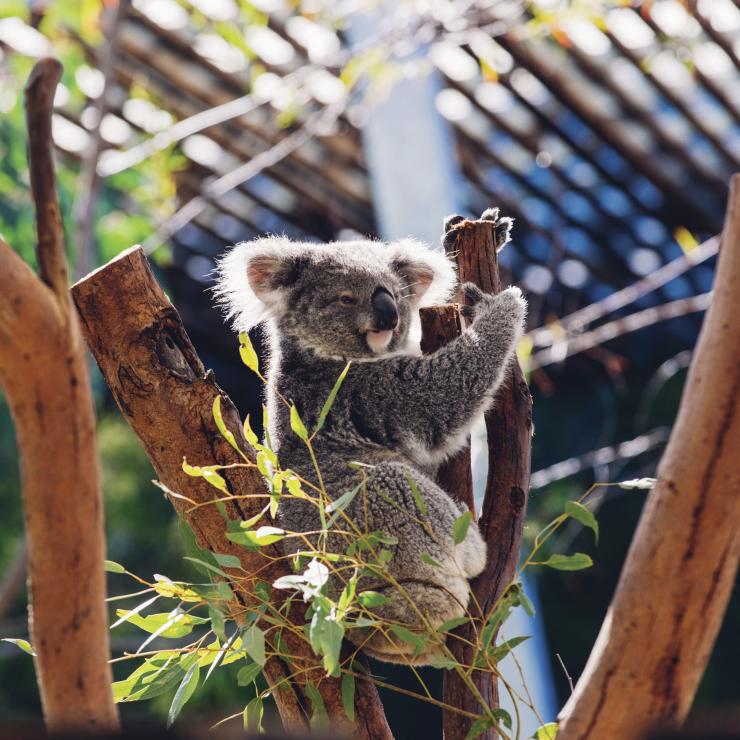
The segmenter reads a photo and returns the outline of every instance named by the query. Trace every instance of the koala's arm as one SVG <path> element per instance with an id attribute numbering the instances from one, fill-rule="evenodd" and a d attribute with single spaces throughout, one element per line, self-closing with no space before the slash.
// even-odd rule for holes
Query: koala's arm
<path id="1" fill-rule="evenodd" d="M 512 287 L 496 295 L 487 295 L 471 284 L 466 284 L 462 289 L 474 303 L 474 319 L 470 327 L 454 340 L 432 354 L 421 357 L 409 356 L 390 358 L 373 363 L 358 364 L 355 369 L 353 401 L 356 413 L 368 422 L 370 437 L 381 437 L 386 442 L 402 440 L 411 434 L 415 441 L 432 450 L 449 445 L 454 435 L 468 430 L 476 415 L 490 406 L 523 331 L 526 304 L 518 288 Z"/>

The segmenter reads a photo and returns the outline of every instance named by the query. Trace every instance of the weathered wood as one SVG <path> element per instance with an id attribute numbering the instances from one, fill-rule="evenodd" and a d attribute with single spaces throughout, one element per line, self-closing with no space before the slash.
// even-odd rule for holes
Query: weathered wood
<path id="1" fill-rule="evenodd" d="M 421 349 L 424 354 L 433 352 L 449 342 L 461 333 L 464 327 L 464 320 L 457 305 L 450 305 L 422 308 L 420 314 L 422 330 Z M 437 474 L 437 483 L 451 496 L 465 505 L 475 514 L 472 473 L 470 441 L 468 437 L 467 444 L 441 466 Z"/>
<path id="2" fill-rule="evenodd" d="M 485 570 L 472 584 L 473 592 L 484 613 L 488 612 L 514 578 L 518 560 L 525 515 L 530 471 L 531 440 L 531 396 L 519 364 L 514 360 L 496 397 L 495 406 L 485 414 L 488 451 L 488 475 L 479 526 L 488 546 L 488 557 Z M 456 219 L 449 223 L 445 239 L 445 248 L 456 260 L 460 282 L 473 282 L 488 294 L 501 291 L 496 250 L 495 222 L 485 218 L 481 219 L 476 221 Z M 456 674 L 446 670 L 444 680 L 444 702 L 477 714 L 482 708 Z M 451 712 L 444 712 L 445 740 L 463 740 L 470 729 L 471 720 Z M 474 672 L 473 677 L 481 695 L 489 706 L 498 706 L 498 683 L 490 673 Z M 452 639 L 449 645 L 458 660 L 471 665 L 474 657 L 472 648 L 468 642 Z M 456 634 L 474 643 L 473 626 L 460 628 Z M 488 731 L 486 737 L 494 737 L 494 731 Z"/>
<path id="3" fill-rule="evenodd" d="M 105 550 L 102 503 L 92 396 L 84 345 L 67 287 L 67 269 L 60 212 L 56 191 L 51 138 L 52 99 L 62 70 L 57 60 L 43 59 L 34 66 L 26 90 L 31 182 L 36 208 L 39 276 L 0 239 L 0 379 L 13 417 L 20 454 L 25 521 L 29 556 L 29 625 L 45 721 L 49 731 L 110 731 L 118 728 L 118 715 L 112 696 L 104 566 Z"/>
<path id="4" fill-rule="evenodd" d="M 715 280 L 714 297 L 703 324 L 671 437 L 657 471 L 657 481 L 647 500 L 610 607 L 587 665 L 560 717 L 559 740 L 640 737 L 654 728 L 680 726 L 688 713 L 717 636 L 734 583 L 740 559 L 740 462 L 738 447 L 740 436 L 740 320 L 737 309 L 737 287 L 740 282 L 740 175 L 733 177 Z"/>
<path id="5" fill-rule="evenodd" d="M 85 337 L 124 417 L 139 436 L 161 482 L 169 489 L 199 503 L 214 501 L 216 490 L 200 478 L 189 477 L 182 470 L 183 457 L 193 464 L 232 464 L 242 461 L 216 429 L 212 411 L 214 399 L 220 395 L 223 418 L 242 450 L 249 451 L 236 408 L 218 386 L 212 373 L 206 372 L 187 335 L 178 314 L 158 284 L 140 247 L 128 250 L 71 288 L 82 321 Z M 357 726 L 350 726 L 341 704 L 340 680 L 324 677 L 307 643 L 286 629 L 282 637 L 293 657 L 288 668 L 277 658 L 269 658 L 265 673 L 273 686 L 292 671 L 309 671 L 300 675 L 317 683 L 333 726 L 367 740 L 391 737 L 375 687 L 367 681 L 358 680 L 356 695 Z M 186 501 L 170 496 L 171 503 L 193 529 L 199 546 L 215 552 L 238 556 L 243 570 L 227 570 L 241 604 L 253 604 L 253 586 L 258 579 L 269 583 L 288 572 L 286 561 L 270 559 L 281 555 L 274 546 L 254 553 L 225 539 L 225 522 L 214 506 L 205 505 L 195 509 Z M 231 518 L 254 516 L 264 505 L 265 483 L 255 468 L 240 467 L 222 471 L 229 490 L 238 496 L 254 496 L 229 503 Z M 300 681 L 284 686 L 274 694 L 285 727 L 305 731 L 310 704 Z M 304 611 L 295 606 L 290 615 L 299 625 L 304 623 Z M 268 640 L 275 635 L 266 627 Z M 286 592 L 276 592 L 276 599 Z"/>

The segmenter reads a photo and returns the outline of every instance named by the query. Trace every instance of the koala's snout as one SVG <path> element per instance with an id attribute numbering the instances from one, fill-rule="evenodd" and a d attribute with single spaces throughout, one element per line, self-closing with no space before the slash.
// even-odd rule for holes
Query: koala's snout
<path id="1" fill-rule="evenodd" d="M 393 330 L 397 326 L 399 317 L 395 301 L 389 292 L 383 288 L 377 288 L 374 293 L 371 300 L 373 312 L 373 322 L 375 331 L 384 331 Z"/>

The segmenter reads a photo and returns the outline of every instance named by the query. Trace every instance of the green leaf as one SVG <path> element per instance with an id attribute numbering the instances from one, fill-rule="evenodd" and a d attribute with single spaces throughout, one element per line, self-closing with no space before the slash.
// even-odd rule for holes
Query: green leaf
<path id="1" fill-rule="evenodd" d="M 328 717 L 323 699 L 320 693 L 314 684 L 309 682 L 305 684 L 305 690 L 313 706 L 313 711 L 310 723 L 312 729 L 317 729 L 328 726 Z"/>
<path id="2" fill-rule="evenodd" d="M 555 554 L 551 556 L 545 561 L 539 564 L 559 570 L 570 571 L 575 571 L 591 567 L 593 564 L 591 557 L 583 553 L 576 553 L 572 555 L 567 555 Z"/>
<path id="3" fill-rule="evenodd" d="M 23 651 L 32 656 L 35 656 L 35 653 L 31 645 L 27 640 L 20 638 L 0 638 L 0 641 L 10 643 L 15 645 Z"/>
<path id="4" fill-rule="evenodd" d="M 104 560 L 104 567 L 105 571 L 115 573 L 124 573 L 126 572 L 124 567 L 118 563 L 110 560 Z"/>
<path id="5" fill-rule="evenodd" d="M 330 411 L 333 406 L 340 388 L 346 377 L 351 365 L 349 361 L 335 383 L 327 399 L 322 408 L 314 431 L 314 435 L 318 433 L 323 427 Z"/>
<path id="6" fill-rule="evenodd" d="M 512 719 L 510 714 L 505 710 L 501 708 L 493 708 L 492 712 L 495 718 L 499 721 L 503 723 L 506 728 L 511 729 L 512 725 Z"/>
<path id="7" fill-rule="evenodd" d="M 490 658 L 494 663 L 498 663 L 512 651 L 516 647 L 520 644 L 529 639 L 529 636 L 521 636 L 519 637 L 515 637 L 502 643 L 494 648 L 490 653 Z"/>
<path id="8" fill-rule="evenodd" d="M 239 348 L 240 356 L 243 363 L 252 371 L 259 375 L 259 361 L 258 356 L 252 344 L 250 337 L 246 332 L 241 332 L 239 336 L 240 347 Z"/>
<path id="9" fill-rule="evenodd" d="M 359 593 L 357 599 L 362 606 L 369 609 L 384 605 L 388 600 L 386 596 L 380 593 L 373 591 L 364 591 Z"/>
<path id="10" fill-rule="evenodd" d="M 343 494 L 338 498 L 330 502 L 326 507 L 326 513 L 340 512 L 344 510 L 352 501 L 355 498 L 363 483 L 361 482 L 352 489 Z"/>
<path id="11" fill-rule="evenodd" d="M 290 412 L 290 422 L 291 428 L 296 435 L 304 442 L 308 440 L 308 432 L 303 422 L 295 405 L 291 405 Z"/>
<path id="12" fill-rule="evenodd" d="M 442 567 L 440 563 L 434 559 L 429 555 L 425 553 L 420 554 L 420 558 L 424 563 L 436 568 L 440 568 Z"/>
<path id="13" fill-rule="evenodd" d="M 228 579 L 227 574 L 222 570 L 216 566 L 201 559 L 189 556 L 184 556 L 183 560 L 184 559 L 194 563 L 218 575 Z"/>
<path id="14" fill-rule="evenodd" d="M 185 704 L 193 694 L 199 682 L 200 668 L 196 660 L 188 669 L 177 690 L 174 697 L 168 713 L 167 727 L 171 726 L 179 714 Z"/>
<path id="15" fill-rule="evenodd" d="M 225 567 L 234 568 L 241 568 L 241 563 L 238 557 L 229 554 L 213 553 L 214 557 L 219 564 Z"/>
<path id="16" fill-rule="evenodd" d="M 342 641 L 344 634 L 344 629 L 336 620 L 325 618 L 320 633 L 319 638 L 320 652 L 323 656 L 323 665 L 328 676 L 339 676 L 339 659 Z"/>
<path id="17" fill-rule="evenodd" d="M 456 666 L 456 662 L 448 657 L 441 655 L 433 654 L 429 656 L 429 664 L 433 667 L 439 669 L 451 669 Z"/>
<path id="18" fill-rule="evenodd" d="M 237 674 L 237 684 L 241 687 L 245 686 L 255 681 L 262 671 L 262 667 L 256 662 L 252 662 L 241 668 Z"/>
<path id="19" fill-rule="evenodd" d="M 255 735 L 263 732 L 262 721 L 264 708 L 262 698 L 258 695 L 249 702 L 246 706 L 243 713 L 243 722 L 245 731 L 249 732 Z"/>
<path id="20" fill-rule="evenodd" d="M 493 722 L 489 717 L 481 716 L 472 724 L 464 740 L 472 740 L 482 734 L 493 726 Z"/>
<path id="21" fill-rule="evenodd" d="M 469 622 L 469 618 L 464 616 L 462 617 L 454 618 L 447 621 L 438 627 L 436 631 L 442 633 L 448 632 L 460 626 Z"/>
<path id="22" fill-rule="evenodd" d="M 470 511 L 466 511 L 458 517 L 454 522 L 452 531 L 454 544 L 457 545 L 463 542 L 467 534 L 470 525 L 473 519 L 473 515 Z"/>
<path id="23" fill-rule="evenodd" d="M 342 677 L 341 690 L 342 702 L 344 710 L 349 720 L 353 723 L 355 718 L 354 703 L 355 689 L 356 685 L 354 676 L 348 673 L 344 673 Z"/>
<path id="24" fill-rule="evenodd" d="M 216 608 L 212 605 L 209 604 L 208 608 L 208 612 L 212 628 L 214 633 L 221 642 L 226 642 L 225 629 L 225 619 L 223 614 Z"/>
<path id="25" fill-rule="evenodd" d="M 558 730 L 558 726 L 557 722 L 551 722 L 540 726 L 532 736 L 533 740 L 556 740 Z"/>
<path id="26" fill-rule="evenodd" d="M 405 476 L 410 488 L 417 507 L 424 517 L 428 516 L 428 509 L 421 493 L 416 483 L 413 479 L 410 474 L 406 473 Z"/>
<path id="27" fill-rule="evenodd" d="M 390 625 L 390 631 L 404 642 L 413 645 L 417 651 L 421 651 L 424 647 L 427 641 L 426 636 L 414 633 L 402 626 L 393 624 L 395 625 Z"/>
<path id="28" fill-rule="evenodd" d="M 593 513 L 581 503 L 576 501 L 568 501 L 565 505 L 565 512 L 566 514 L 590 529 L 594 532 L 596 542 L 598 542 L 599 534 L 599 525 Z"/>
<path id="29" fill-rule="evenodd" d="M 528 616 L 533 617 L 535 616 L 535 610 L 534 606 L 531 601 L 527 596 L 522 587 L 520 585 L 519 594 L 519 600 L 521 605 L 524 609 Z"/>
<path id="30" fill-rule="evenodd" d="M 624 489 L 642 489 L 646 490 L 652 488 L 656 482 L 656 478 L 647 478 L 635 479 L 621 482 L 616 485 Z"/>
<path id="31" fill-rule="evenodd" d="M 252 625 L 243 632 L 242 637 L 242 644 L 247 654 L 254 662 L 263 667 L 266 661 L 265 644 L 265 637 L 263 631 L 255 625 Z"/>
<path id="32" fill-rule="evenodd" d="M 250 418 L 248 414 L 244 420 L 243 427 L 244 435 L 251 447 L 255 449 L 260 449 L 261 445 L 257 436 L 255 432 L 251 429 Z"/>
<path id="33" fill-rule="evenodd" d="M 226 428 L 221 409 L 221 396 L 219 394 L 214 398 L 212 411 L 215 423 L 219 432 L 224 438 L 236 451 L 240 452 L 238 445 L 232 432 Z"/>
<path id="34" fill-rule="evenodd" d="M 202 477 L 211 485 L 221 491 L 228 494 L 229 492 L 224 478 L 219 473 L 214 470 L 203 468 L 202 471 Z"/>

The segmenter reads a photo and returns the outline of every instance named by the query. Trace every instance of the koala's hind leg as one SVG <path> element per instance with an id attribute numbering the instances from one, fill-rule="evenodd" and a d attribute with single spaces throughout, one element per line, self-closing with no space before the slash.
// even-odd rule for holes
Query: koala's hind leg
<path id="1" fill-rule="evenodd" d="M 398 585 L 379 577 L 363 578 L 360 589 L 370 589 L 381 592 L 388 600 L 374 611 L 383 619 L 404 625 L 411 630 L 422 629 L 424 618 L 435 628 L 450 619 L 464 615 L 469 601 L 468 579 L 480 573 L 485 565 L 486 546 L 475 524 L 471 524 L 464 541 L 455 546 L 452 535 L 453 524 L 463 511 L 448 495 L 431 480 L 409 465 L 393 462 L 385 462 L 374 467 L 368 476 L 365 488 L 355 499 L 348 512 L 361 532 L 381 531 L 395 538 L 396 543 L 387 547 L 393 555 L 387 566 L 389 575 Z M 433 647 L 412 659 L 413 647 L 396 639 L 388 640 L 379 631 L 368 638 L 367 634 L 349 634 L 350 638 L 371 655 L 385 661 L 425 663 L 434 651 Z M 409 479 L 413 482 L 424 502 L 422 511 L 416 501 Z"/>

